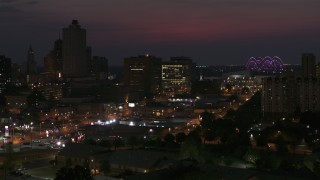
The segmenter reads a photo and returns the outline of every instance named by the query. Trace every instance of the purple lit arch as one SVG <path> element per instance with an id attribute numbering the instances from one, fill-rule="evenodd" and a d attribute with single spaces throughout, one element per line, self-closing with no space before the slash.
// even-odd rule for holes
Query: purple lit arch
<path id="1" fill-rule="evenodd" d="M 272 57 L 268 56 L 264 57 L 265 58 L 257 57 L 258 58 L 253 57 L 249 58 L 249 59 L 246 65 L 247 69 L 251 71 L 255 71 L 272 72 L 278 72 L 283 71 L 283 63 L 281 59 L 277 56 Z"/>

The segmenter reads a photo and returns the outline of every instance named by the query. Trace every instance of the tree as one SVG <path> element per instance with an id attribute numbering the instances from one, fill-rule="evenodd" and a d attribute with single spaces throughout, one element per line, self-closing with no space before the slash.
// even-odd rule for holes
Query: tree
<path id="1" fill-rule="evenodd" d="M 55 165 L 56 167 L 57 161 L 55 160 L 51 160 L 50 159 L 49 164 L 54 167 Z"/>
<path id="2" fill-rule="evenodd" d="M 91 139 L 86 139 L 82 142 L 85 144 L 93 145 L 97 145 L 97 142 L 95 140 Z"/>
<path id="3" fill-rule="evenodd" d="M 235 129 L 233 121 L 229 119 L 219 119 L 217 120 L 216 120 L 212 128 L 212 129 L 214 132 L 216 137 L 219 137 L 222 143 L 226 142 L 230 135 L 231 135 L 235 133 Z"/>
<path id="4" fill-rule="evenodd" d="M 185 141 L 187 136 L 186 136 L 184 132 L 180 132 L 176 134 L 176 142 L 180 144 L 184 142 Z"/>
<path id="5" fill-rule="evenodd" d="M 87 168 L 81 167 L 83 166 L 76 165 L 73 169 L 75 179 L 78 180 L 94 180 L 94 178 L 91 173 L 89 169 Z"/>
<path id="6" fill-rule="evenodd" d="M 184 144 L 181 145 L 181 152 L 183 157 L 189 159 L 198 160 L 198 162 L 201 158 L 200 156 L 201 148 L 201 139 L 200 142 L 196 137 L 190 136 L 189 136 L 184 143 Z"/>
<path id="7" fill-rule="evenodd" d="M 257 137 L 257 146 L 262 147 L 267 147 L 268 146 L 267 142 L 268 143 L 267 137 L 262 134 L 261 135 Z"/>
<path id="8" fill-rule="evenodd" d="M 280 164 L 280 167 L 279 168 L 284 170 L 287 171 L 295 171 L 303 167 L 303 162 L 301 160 L 294 157 L 286 157 L 283 159 L 282 160 Z"/>
<path id="9" fill-rule="evenodd" d="M 110 165 L 109 161 L 105 160 L 103 161 L 102 162 L 100 166 L 101 171 L 105 174 L 109 172 L 110 172 Z"/>
<path id="10" fill-rule="evenodd" d="M 261 155 L 259 151 L 251 149 L 247 150 L 247 151 L 243 157 L 244 160 L 251 163 L 255 164 L 261 157 Z"/>
<path id="11" fill-rule="evenodd" d="M 262 115 L 261 106 L 261 92 L 259 91 L 252 96 L 250 100 L 246 101 L 246 103 L 239 107 L 236 113 L 235 118 L 235 124 L 240 130 L 241 131 L 247 131 L 249 128 L 253 123 L 257 123 L 259 122 Z"/>
<path id="12" fill-rule="evenodd" d="M 235 133 L 230 135 L 225 143 L 225 146 L 228 151 L 229 149 L 229 152 L 233 152 L 236 153 L 236 150 L 239 149 L 246 149 L 246 148 L 251 146 L 251 142 L 249 137 L 248 137 L 247 133 Z"/>
<path id="13" fill-rule="evenodd" d="M 245 87 L 241 89 L 241 94 L 249 94 L 250 93 L 250 89 L 247 87 Z"/>
<path id="14" fill-rule="evenodd" d="M 5 147 L 5 151 L 8 153 L 12 153 L 13 151 L 13 142 L 9 142 Z"/>
<path id="15" fill-rule="evenodd" d="M 276 138 L 276 142 L 277 152 L 282 155 L 289 153 L 288 152 L 288 148 L 286 143 L 282 136 L 278 136 L 277 140 Z"/>
<path id="16" fill-rule="evenodd" d="M 1 92 L 0 94 L 0 108 L 2 108 L 6 107 L 6 98 Z"/>
<path id="17" fill-rule="evenodd" d="M 227 93 L 231 93 L 231 92 L 233 85 L 232 85 L 229 83 L 228 82 L 225 86 L 225 89 L 229 92 Z"/>
<path id="18" fill-rule="evenodd" d="M 238 96 L 236 95 L 231 95 L 228 99 L 229 102 L 234 102 L 238 100 Z"/>
<path id="19" fill-rule="evenodd" d="M 215 119 L 213 114 L 206 111 L 201 114 L 202 119 L 200 123 L 203 129 L 205 130 L 212 129 L 213 125 L 213 122 Z"/>
<path id="20" fill-rule="evenodd" d="M 148 140 L 144 141 L 144 147 L 155 147 L 157 143 L 156 142 L 156 141 L 150 138 L 151 139 L 146 139 Z"/>
<path id="21" fill-rule="evenodd" d="M 98 145 L 105 147 L 110 148 L 112 147 L 112 143 L 108 140 L 103 140 L 99 141 Z"/>
<path id="22" fill-rule="evenodd" d="M 191 138 L 195 139 L 197 142 L 198 143 L 202 144 L 201 143 L 202 141 L 200 135 L 201 130 L 198 128 L 197 128 L 193 130 L 188 134 L 186 139 Z"/>
<path id="23" fill-rule="evenodd" d="M 134 149 L 134 146 L 138 146 L 140 143 L 139 139 L 135 136 L 130 136 L 127 140 L 127 144 L 131 146 L 132 149 Z"/>
<path id="24" fill-rule="evenodd" d="M 124 143 L 122 139 L 118 138 L 113 140 L 113 145 L 115 150 L 119 147 L 125 146 L 124 145 Z"/>
<path id="25" fill-rule="evenodd" d="M 71 158 L 67 158 L 65 164 L 66 167 L 71 167 L 72 166 L 72 162 Z"/>
<path id="26" fill-rule="evenodd" d="M 165 135 L 164 140 L 165 146 L 169 148 L 178 148 L 179 146 L 175 141 L 175 136 L 173 134 L 169 133 Z"/>
<path id="27" fill-rule="evenodd" d="M 91 171 L 87 168 L 82 167 L 82 166 L 77 165 L 73 168 L 65 166 L 59 169 L 56 174 L 55 180 L 94 180 L 94 178 L 90 172 Z"/>
<path id="28" fill-rule="evenodd" d="M 28 107 L 37 107 L 39 106 L 41 102 L 45 102 L 46 100 L 42 93 L 40 91 L 36 90 L 34 90 L 34 91 L 30 93 L 27 97 L 27 103 Z"/>
<path id="29" fill-rule="evenodd" d="M 314 128 L 320 128 L 319 115 L 319 114 L 309 111 L 305 111 L 307 112 L 303 112 L 300 117 L 300 123 L 307 125 L 309 125 Z"/>
<path id="30" fill-rule="evenodd" d="M 169 133 L 167 133 L 164 138 L 164 142 L 168 144 L 171 143 L 173 143 L 175 140 L 175 136 L 173 134 Z"/>
<path id="31" fill-rule="evenodd" d="M 215 138 L 215 134 L 213 130 L 207 130 L 204 135 L 204 140 L 207 141 L 213 141 Z"/>
<path id="32" fill-rule="evenodd" d="M 74 179 L 73 169 L 70 167 L 65 166 L 61 168 L 57 171 L 56 175 L 55 180 L 63 180 L 67 179 L 71 180 Z"/>
<path id="33" fill-rule="evenodd" d="M 11 153 L 7 154 L 7 155 L 3 161 L 2 166 L 3 170 L 4 168 L 5 174 L 5 178 L 6 180 L 7 173 L 13 170 L 20 165 L 19 163 L 13 155 L 14 154 Z"/>

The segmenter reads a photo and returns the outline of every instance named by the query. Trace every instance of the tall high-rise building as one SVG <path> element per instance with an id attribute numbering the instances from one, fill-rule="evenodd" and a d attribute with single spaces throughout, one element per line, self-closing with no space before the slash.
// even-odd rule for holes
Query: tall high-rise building
<path id="1" fill-rule="evenodd" d="M 190 93 L 191 89 L 191 85 L 195 69 L 195 63 L 193 63 L 191 59 L 187 57 L 172 57 L 170 61 L 171 62 L 163 62 L 162 65 L 162 89 L 166 92 L 171 92 L 175 94 L 177 94 Z"/>
<path id="2" fill-rule="evenodd" d="M 298 110 L 302 112 L 309 111 L 316 112 L 320 112 L 320 79 L 313 77 L 289 76 L 285 76 L 283 77 L 270 77 L 262 79 L 262 111 L 272 113 L 287 113 L 291 114 Z"/>
<path id="3" fill-rule="evenodd" d="M 303 54 L 302 55 L 302 73 L 304 77 L 315 77 L 316 73 L 316 59 L 314 54 L 310 53 L 305 53 Z"/>
<path id="4" fill-rule="evenodd" d="M 87 73 L 90 75 L 92 75 L 93 67 L 92 50 L 93 49 L 89 46 L 87 46 L 86 49 L 86 53 L 87 69 Z"/>
<path id="5" fill-rule="evenodd" d="M 290 74 L 279 77 L 270 77 L 262 79 L 262 112 L 279 113 L 287 113 L 291 114 L 298 111 L 302 112 L 309 111 L 316 112 L 320 112 L 320 79 L 316 77 L 316 73 L 315 56 L 312 54 L 306 54 L 306 53 L 302 55 L 302 74 L 299 76 L 292 74 L 291 76 Z"/>
<path id="6" fill-rule="evenodd" d="M 88 68 L 87 67 L 86 38 L 86 30 L 82 28 L 79 24 L 77 20 L 72 20 L 72 23 L 67 28 L 63 28 L 63 32 L 62 36 L 63 42 L 62 48 L 63 70 L 63 76 L 68 77 L 83 77 L 87 76 L 87 72 Z"/>
<path id="7" fill-rule="evenodd" d="M 319 62 L 316 66 L 316 69 L 315 72 L 316 70 L 315 74 L 316 72 L 316 77 L 319 78 L 320 78 L 320 64 Z"/>
<path id="8" fill-rule="evenodd" d="M 59 74 L 62 73 L 62 41 L 63 40 L 59 39 L 55 41 L 53 50 L 45 56 L 44 61 L 44 73 L 45 73 L 54 79 L 59 77 Z"/>
<path id="9" fill-rule="evenodd" d="M 93 55 L 92 64 L 92 75 L 94 76 L 98 79 L 108 79 L 108 59 L 104 57 L 94 56 Z"/>
<path id="10" fill-rule="evenodd" d="M 30 45 L 27 55 L 27 69 L 26 74 L 29 75 L 35 75 L 37 71 L 36 70 L 36 64 L 34 52 L 31 46 Z"/>
<path id="11" fill-rule="evenodd" d="M 12 63 L 12 67 L 11 69 L 12 71 L 11 76 L 12 74 L 12 79 L 11 81 L 14 85 L 19 86 L 26 84 L 26 80 L 28 79 L 25 78 L 25 74 L 22 67 L 16 63 Z"/>
<path id="12" fill-rule="evenodd" d="M 0 56 L 0 92 L 2 92 L 6 85 L 11 82 L 11 59 L 9 58 L 4 57 L 6 56 Z"/>
<path id="13" fill-rule="evenodd" d="M 134 100 L 138 100 L 144 97 L 148 97 L 155 94 L 160 92 L 161 82 L 161 64 L 162 60 L 156 57 L 147 55 L 142 55 L 142 56 L 126 58 L 124 60 L 124 82 L 129 88 L 130 98 Z"/>

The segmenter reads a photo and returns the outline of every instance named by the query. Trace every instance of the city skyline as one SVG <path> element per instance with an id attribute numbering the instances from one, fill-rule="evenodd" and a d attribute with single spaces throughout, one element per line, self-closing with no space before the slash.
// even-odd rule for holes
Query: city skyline
<path id="1" fill-rule="evenodd" d="M 44 1 L 0 0 L 0 27 L 2 31 L 0 50 L 0 54 L 12 59 L 13 62 L 22 63 L 27 61 L 27 50 L 31 45 L 35 53 L 35 59 L 38 65 L 42 65 L 45 55 L 51 51 L 55 40 L 62 37 L 62 28 L 67 27 L 73 19 L 79 20 L 80 25 L 87 30 L 87 45 L 92 47 L 92 54 L 109 58 L 109 64 L 122 66 L 124 58 L 144 54 L 152 54 L 167 61 L 174 56 L 187 56 L 199 65 L 245 64 L 250 57 L 279 56 L 286 63 L 300 64 L 302 53 L 314 53 L 317 58 L 320 54 L 320 27 L 319 12 L 320 2 L 315 0 L 305 1 L 301 0 L 265 1 L 244 0 L 240 2 L 235 0 L 222 1 L 218 0 L 204 0 L 198 1 L 194 0 L 156 1 L 138 0 L 133 2 L 126 0 L 119 1 L 113 0 L 109 1 L 97 0 L 92 1 L 78 0 L 71 0 L 60 2 L 49 0 Z"/>

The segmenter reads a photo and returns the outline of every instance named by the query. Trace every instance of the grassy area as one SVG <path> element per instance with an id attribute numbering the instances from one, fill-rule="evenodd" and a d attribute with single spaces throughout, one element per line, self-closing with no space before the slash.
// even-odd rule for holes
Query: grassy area
<path id="1" fill-rule="evenodd" d="M 49 167 L 44 167 L 40 168 L 32 169 L 27 170 L 27 173 L 34 177 L 40 178 L 43 179 L 54 179 L 56 174 L 56 171 L 61 167 L 57 166 L 55 167 L 47 166 Z"/>

